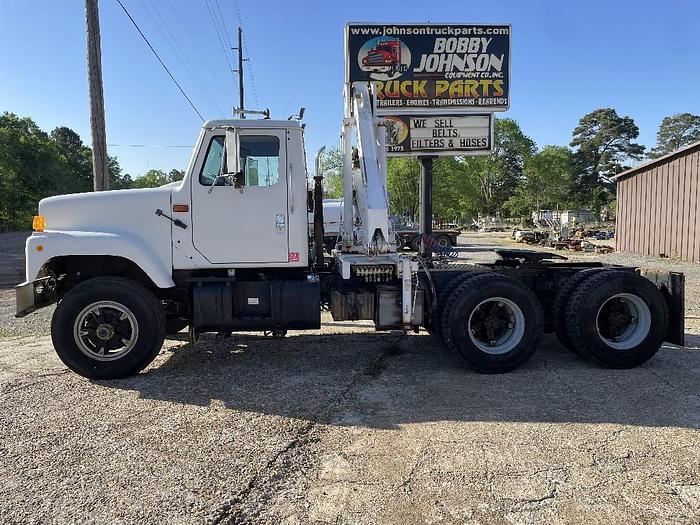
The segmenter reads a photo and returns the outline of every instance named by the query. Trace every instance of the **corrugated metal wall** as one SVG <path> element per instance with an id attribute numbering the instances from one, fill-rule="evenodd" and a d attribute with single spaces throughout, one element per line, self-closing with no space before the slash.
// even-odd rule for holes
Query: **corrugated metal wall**
<path id="1" fill-rule="evenodd" d="M 640 169 L 617 181 L 617 211 L 616 250 L 648 255 L 675 257 L 694 262 L 700 262 L 700 210 L 698 206 L 700 199 L 700 146 L 696 146 Z"/>

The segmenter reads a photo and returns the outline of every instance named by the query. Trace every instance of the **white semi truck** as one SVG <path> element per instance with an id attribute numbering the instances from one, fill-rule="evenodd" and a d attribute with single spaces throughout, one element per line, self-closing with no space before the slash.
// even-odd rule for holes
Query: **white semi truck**
<path id="1" fill-rule="evenodd" d="M 122 190 L 51 197 L 41 201 L 34 232 L 26 241 L 26 281 L 16 287 L 17 316 L 23 316 L 43 306 L 58 302 L 51 324 L 52 341 L 60 358 L 73 371 L 91 378 L 122 378 L 139 372 L 155 358 L 167 334 L 188 328 L 193 343 L 201 332 L 262 331 L 281 337 L 288 330 L 319 329 L 323 305 L 329 307 L 335 321 L 372 319 L 378 330 L 426 328 L 469 364 L 484 372 L 503 372 L 524 364 L 535 352 L 541 333 L 554 331 L 566 347 L 607 367 L 635 367 L 653 356 L 664 340 L 683 344 L 683 274 L 654 274 L 650 280 L 634 269 L 549 260 L 560 256 L 516 250 L 500 250 L 496 263 L 476 265 L 454 264 L 434 267 L 429 259 L 398 252 L 389 221 L 386 186 L 387 167 L 383 119 L 377 117 L 372 85 L 359 82 L 345 87 L 345 116 L 342 125 L 344 199 L 340 237 L 330 257 L 324 256 L 320 166 L 318 159 L 313 211 L 315 229 L 310 239 L 307 200 L 307 173 L 302 125 L 294 121 L 243 119 L 209 121 L 204 124 L 183 181 L 154 189 Z"/>

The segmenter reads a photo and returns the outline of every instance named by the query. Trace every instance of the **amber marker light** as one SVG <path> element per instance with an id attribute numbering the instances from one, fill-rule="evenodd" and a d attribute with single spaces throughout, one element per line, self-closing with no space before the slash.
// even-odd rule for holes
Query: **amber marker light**
<path id="1" fill-rule="evenodd" d="M 46 222 L 44 216 L 38 215 L 40 216 L 34 216 L 33 219 L 32 226 L 34 231 L 39 232 L 43 232 L 45 229 Z"/>
<path id="2" fill-rule="evenodd" d="M 43 245 L 37 245 L 36 248 L 37 251 L 39 252 L 43 251 L 44 248 Z"/>
<path id="3" fill-rule="evenodd" d="M 188 212 L 189 208 L 187 204 L 173 204 L 173 212 Z"/>

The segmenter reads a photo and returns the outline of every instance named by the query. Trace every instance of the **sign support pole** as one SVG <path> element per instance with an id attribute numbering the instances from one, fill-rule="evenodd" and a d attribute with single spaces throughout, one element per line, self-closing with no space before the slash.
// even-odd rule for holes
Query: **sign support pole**
<path id="1" fill-rule="evenodd" d="M 433 162 L 436 156 L 432 155 L 427 155 L 417 157 L 421 164 L 420 179 L 420 217 L 419 234 L 424 238 L 432 235 L 432 223 L 433 213 L 432 206 L 433 178 Z M 426 243 L 421 242 L 421 246 L 420 255 L 425 258 L 429 257 L 431 252 Z"/>

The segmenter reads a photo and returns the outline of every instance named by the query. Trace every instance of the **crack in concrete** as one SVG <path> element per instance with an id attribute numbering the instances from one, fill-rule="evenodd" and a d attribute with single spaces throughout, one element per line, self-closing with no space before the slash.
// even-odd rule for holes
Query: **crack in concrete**
<path id="1" fill-rule="evenodd" d="M 422 465 L 423 460 L 427 455 L 428 445 L 424 444 L 420 449 L 418 455 L 406 477 L 402 481 L 395 489 L 396 492 L 404 488 L 404 492 L 411 494 L 412 490 L 411 485 L 416 472 L 417 472 L 419 465 Z"/>
<path id="2" fill-rule="evenodd" d="M 257 516 L 259 511 L 254 511 L 249 515 L 244 511 L 245 502 L 255 490 L 261 490 L 265 499 L 269 499 L 273 484 L 278 482 L 288 477 L 281 472 L 274 476 L 270 473 L 278 462 L 283 464 L 282 472 L 293 462 L 286 456 L 293 455 L 295 450 L 300 450 L 311 441 L 307 437 L 319 427 L 315 421 L 326 420 L 354 395 L 355 391 L 375 380 L 380 376 L 385 367 L 387 358 L 403 354 L 399 345 L 406 335 L 402 333 L 400 337 L 386 345 L 382 352 L 363 369 L 352 376 L 346 387 L 327 404 L 327 408 L 318 414 L 299 429 L 291 440 L 270 459 L 266 463 L 261 470 L 249 479 L 244 488 L 231 498 L 220 505 L 215 514 L 208 522 L 212 525 L 243 523 Z"/>

